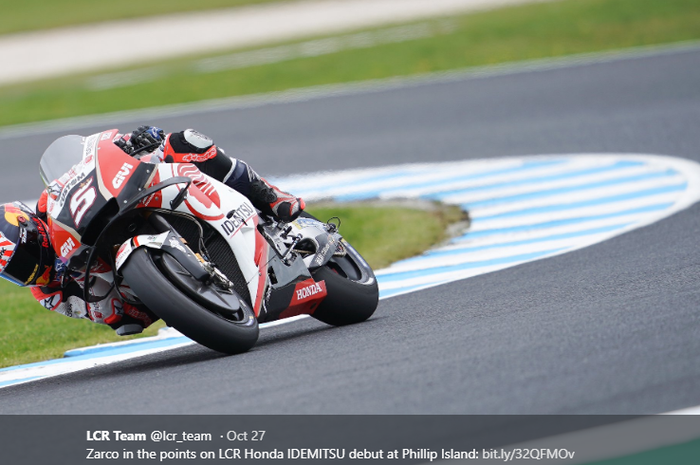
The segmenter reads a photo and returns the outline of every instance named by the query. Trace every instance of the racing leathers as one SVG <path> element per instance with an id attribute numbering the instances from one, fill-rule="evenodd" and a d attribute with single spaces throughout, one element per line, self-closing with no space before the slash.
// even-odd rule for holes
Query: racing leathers
<path id="1" fill-rule="evenodd" d="M 261 177 L 246 162 L 229 157 L 207 137 L 191 129 L 165 135 L 161 129 L 150 126 L 143 126 L 129 134 L 118 134 L 113 142 L 127 153 L 149 163 L 193 163 L 203 173 L 220 181 L 249 198 L 255 207 L 264 213 L 286 221 L 293 221 L 305 206 L 304 201 L 278 189 Z M 66 275 L 65 265 L 57 258 L 50 282 L 31 288 L 33 295 L 45 308 L 75 318 L 85 318 L 97 323 L 109 324 L 119 335 L 138 334 L 158 318 L 145 308 L 136 307 L 124 301 L 116 288 L 111 288 L 111 270 L 107 264 L 99 263 L 91 269 L 91 292 L 95 295 L 103 295 L 108 291 L 106 297 L 94 303 L 83 302 L 84 275 Z M 37 216 L 46 220 L 47 191 L 43 191 L 37 206 Z"/>
<path id="2" fill-rule="evenodd" d="M 125 151 L 149 162 L 186 163 L 193 163 L 205 174 L 222 182 L 249 198 L 255 207 L 264 213 L 288 222 L 296 218 L 305 206 L 304 201 L 280 190 L 259 175 L 243 161 L 226 156 L 223 150 L 216 146 L 210 138 L 192 129 L 170 134 L 164 136 L 161 129 L 151 126 L 142 126 L 130 134 L 117 136 L 115 143 Z M 145 149 L 157 147 L 154 151 L 138 153 Z"/>

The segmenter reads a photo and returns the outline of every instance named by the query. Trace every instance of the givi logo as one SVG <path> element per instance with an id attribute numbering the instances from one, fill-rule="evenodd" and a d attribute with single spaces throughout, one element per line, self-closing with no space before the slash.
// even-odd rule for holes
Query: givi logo
<path id="1" fill-rule="evenodd" d="M 133 165 L 125 162 L 113 180 L 113 186 L 116 190 L 121 186 L 123 182 L 129 174 L 132 169 L 133 169 Z"/>

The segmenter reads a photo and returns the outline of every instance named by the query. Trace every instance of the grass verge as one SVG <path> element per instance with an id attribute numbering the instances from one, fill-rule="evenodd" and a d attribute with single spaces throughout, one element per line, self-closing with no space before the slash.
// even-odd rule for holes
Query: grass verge
<path id="1" fill-rule="evenodd" d="M 256 55 L 259 61 L 275 61 L 273 54 L 291 50 L 292 55 L 272 63 L 240 66 L 240 55 L 235 69 L 207 69 L 201 56 L 132 69 L 117 87 L 94 86 L 95 75 L 50 80 L 0 88 L 0 126 L 34 121 L 151 107 L 326 84 L 409 75 L 514 61 L 655 44 L 700 39 L 700 2 L 692 0 L 567 0 L 559 2 L 526 5 L 450 18 L 447 29 L 443 20 L 422 22 L 430 33 L 420 38 L 382 35 L 381 29 L 361 34 L 340 36 L 341 47 L 331 40 L 291 44 L 286 48 L 267 49 Z M 363 43 L 367 37 L 385 38 Z"/>
<path id="2" fill-rule="evenodd" d="M 461 211 L 455 207 L 438 207 L 426 210 L 419 210 L 402 207 L 381 207 L 371 208 L 366 204 L 310 207 L 309 211 L 320 219 L 339 217 L 342 223 L 341 231 L 351 244 L 357 248 L 375 269 L 383 267 L 394 261 L 417 254 L 444 240 L 447 226 L 461 219 Z M 0 368 L 61 357 L 66 350 L 101 343 L 129 340 L 135 337 L 120 338 L 107 326 L 70 318 L 44 310 L 33 298 L 27 288 L 21 288 L 0 278 L 0 329 Z M 159 321 L 139 337 L 155 335 L 163 324 Z"/>
<path id="3" fill-rule="evenodd" d="M 0 34 L 14 33 L 45 29 L 74 26 L 83 24 L 144 17 L 175 13 L 241 6 L 251 4 L 277 2 L 282 0 L 199 0 L 195 2 L 190 0 L 120 0 L 116 2 L 109 0 L 7 0 L 2 2 L 2 21 L 0 21 Z"/>
<path id="4" fill-rule="evenodd" d="M 307 210 L 321 220 L 326 221 L 332 217 L 338 217 L 341 221 L 340 233 L 357 249 L 375 270 L 385 267 L 396 261 L 417 255 L 447 239 L 447 230 L 449 226 L 465 220 L 464 214 L 461 209 L 455 206 L 449 206 L 429 203 L 419 209 L 414 207 L 410 208 L 392 203 L 384 204 L 380 202 L 363 202 L 355 204 L 312 205 Z"/>

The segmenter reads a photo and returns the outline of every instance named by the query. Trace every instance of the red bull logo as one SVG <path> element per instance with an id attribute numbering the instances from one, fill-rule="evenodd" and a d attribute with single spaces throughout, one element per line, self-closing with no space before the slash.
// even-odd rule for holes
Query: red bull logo
<path id="1" fill-rule="evenodd" d="M 31 220 L 29 216 L 25 211 L 14 205 L 5 205 L 5 220 L 9 223 L 13 225 L 18 227 L 20 222 L 19 217 L 23 218 L 24 222 Z"/>

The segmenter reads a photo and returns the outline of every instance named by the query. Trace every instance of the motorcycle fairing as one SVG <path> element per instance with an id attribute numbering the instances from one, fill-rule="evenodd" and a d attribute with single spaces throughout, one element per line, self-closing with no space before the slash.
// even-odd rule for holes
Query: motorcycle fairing
<path id="1" fill-rule="evenodd" d="M 82 138 L 82 159 L 59 178 L 51 181 L 48 187 L 47 210 L 48 222 L 53 246 L 59 258 L 66 262 L 81 251 L 90 238 L 84 236 L 95 218 L 104 216 L 104 212 L 111 200 L 116 198 L 118 204 L 113 210 L 117 211 L 134 193 L 143 188 L 153 176 L 153 165 L 143 164 L 127 155 L 112 142 L 118 130 L 114 129 Z M 47 151 L 56 144 L 67 138 L 62 144 L 76 143 L 75 136 L 67 136 L 56 141 Z"/>
<path id="2" fill-rule="evenodd" d="M 259 313 L 262 300 L 262 292 L 260 269 L 256 257 L 262 258 L 266 254 L 258 249 L 265 245 L 257 239 L 257 212 L 246 197 L 222 183 L 203 174 L 192 164 L 165 163 L 156 165 L 157 175 L 152 179 L 161 182 L 186 173 L 193 182 L 189 187 L 185 199 L 175 210 L 194 216 L 208 223 L 225 239 L 235 256 L 248 287 L 255 312 Z M 161 190 L 158 202 L 167 208 L 180 192 L 180 185 L 172 185 Z M 236 219 L 229 219 L 224 212 L 244 211 L 246 215 L 241 215 Z"/>
<path id="3" fill-rule="evenodd" d="M 67 140 L 58 139 L 47 151 L 65 145 L 75 153 L 76 143 L 83 158 L 50 186 L 50 195 L 47 203 L 53 243 L 60 257 L 73 268 L 90 260 L 95 251 L 96 234 L 89 232 L 92 222 L 102 229 L 123 210 L 146 207 L 163 211 L 172 210 L 196 217 L 210 225 L 226 242 L 233 253 L 248 288 L 255 315 L 267 321 L 303 313 L 311 314 L 326 295 L 325 283 L 314 281 L 299 255 L 286 256 L 291 245 L 275 244 L 258 231 L 259 219 L 257 212 L 246 197 L 222 183 L 201 173 L 194 164 L 154 164 L 143 162 L 129 156 L 112 142 L 118 130 L 109 130 L 84 138 L 69 135 Z M 309 220 L 296 223 L 300 238 L 309 238 L 318 246 L 313 258 L 315 264 L 325 264 L 335 251 L 333 244 L 341 238 L 325 230 L 320 222 Z M 124 243 L 117 254 L 118 266 L 122 265 L 131 252 L 140 246 L 157 247 L 159 238 L 141 238 L 137 236 Z M 52 159 L 42 166 L 42 177 L 51 172 Z M 275 274 L 275 283 L 268 278 L 270 269 Z M 196 275 L 199 264 L 190 264 Z M 94 241 L 87 245 L 87 236 Z"/>
<path id="4" fill-rule="evenodd" d="M 315 281 L 313 278 L 297 283 L 294 288 L 293 296 L 287 308 L 280 314 L 280 318 L 286 318 L 303 314 L 307 314 L 311 315 L 318 307 L 321 302 L 327 295 L 327 291 L 325 281 Z"/>
<path id="5" fill-rule="evenodd" d="M 312 314 L 327 294 L 325 281 L 315 281 L 305 267 L 301 258 L 297 257 L 290 263 L 284 263 L 276 254 L 269 262 L 268 274 L 271 278 L 269 296 L 262 312 L 257 319 L 261 322 L 266 322 L 303 314 Z"/>

